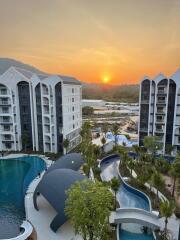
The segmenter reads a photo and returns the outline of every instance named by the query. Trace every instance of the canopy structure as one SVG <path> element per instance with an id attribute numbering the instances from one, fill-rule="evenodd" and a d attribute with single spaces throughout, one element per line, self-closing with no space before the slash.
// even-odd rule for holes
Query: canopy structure
<path id="1" fill-rule="evenodd" d="M 71 169 L 75 171 L 78 171 L 82 165 L 83 165 L 84 161 L 81 154 L 77 153 L 69 153 L 71 154 L 67 154 L 61 157 L 57 160 L 56 161 L 51 167 L 49 167 L 46 173 L 46 174 L 56 169 Z"/>
<path id="2" fill-rule="evenodd" d="M 71 169 L 57 169 L 52 171 L 45 175 L 44 176 L 37 186 L 34 192 L 33 199 L 33 203 L 36 210 L 39 210 L 37 203 L 37 198 L 40 193 L 51 205 L 57 212 L 57 214 L 50 224 L 50 228 L 56 233 L 57 229 L 67 221 L 67 218 L 64 212 L 65 204 L 65 202 L 67 198 L 66 192 L 71 186 L 73 184 L 78 181 L 82 181 L 86 177 L 81 174 Z"/>

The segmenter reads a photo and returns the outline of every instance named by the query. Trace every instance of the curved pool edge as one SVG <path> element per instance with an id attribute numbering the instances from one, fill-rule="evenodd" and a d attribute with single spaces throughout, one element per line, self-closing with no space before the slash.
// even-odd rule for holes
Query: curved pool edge
<path id="1" fill-rule="evenodd" d="M 124 180 L 120 173 L 119 168 L 119 163 L 117 169 L 118 175 L 119 177 L 124 186 L 128 191 L 131 190 L 131 192 L 135 193 L 139 195 L 140 193 L 141 197 L 145 198 L 148 203 L 149 207 L 149 212 L 152 212 L 152 206 L 150 198 L 143 192 L 133 187 L 124 181 Z M 105 157 L 102 159 L 101 160 L 99 164 L 99 165 L 101 169 L 101 164 L 107 162 L 105 161 L 116 160 L 118 158 L 119 160 L 116 161 L 120 161 L 120 156 L 119 154 L 112 154 Z M 116 234 L 117 240 L 121 240 L 120 237 L 119 228 L 120 230 L 120 223 L 119 225 L 118 223 L 117 228 Z M 155 240 L 156 240 L 156 236 L 154 231 L 152 231 L 152 235 L 154 239 Z"/>
<path id="2" fill-rule="evenodd" d="M 39 158 L 44 164 L 44 170 L 41 170 L 40 173 L 40 178 L 38 176 L 34 177 L 33 178 L 25 187 L 25 185 L 30 173 L 31 173 L 33 169 L 33 165 L 29 164 L 30 166 L 25 177 L 23 181 L 23 197 L 25 216 L 25 220 L 22 220 L 22 224 L 20 225 L 20 229 L 23 230 L 23 233 L 20 232 L 19 235 L 18 235 L 14 237 L 4 239 L 4 238 L 1 240 L 23 240 L 27 239 L 31 235 L 33 231 L 33 227 L 31 223 L 28 221 L 27 216 L 27 210 L 25 201 L 27 194 L 29 190 L 29 186 L 35 181 L 38 179 L 41 179 L 43 176 L 45 172 L 45 168 L 46 168 L 51 164 L 48 162 L 53 162 L 43 155 L 39 155 L 21 154 L 9 154 L 9 155 L 2 157 L 0 157 L 0 161 L 3 160 L 18 160 L 23 162 L 28 163 L 28 159 L 24 159 L 22 158 L 34 157 Z"/>
<path id="3" fill-rule="evenodd" d="M 120 179 L 123 184 L 124 187 L 129 191 L 129 190 L 134 193 L 141 196 L 142 197 L 148 202 L 149 207 L 149 211 L 152 212 L 152 206 L 150 198 L 143 192 L 131 186 L 130 184 L 126 183 L 120 173 L 119 169 L 119 165 L 118 163 L 117 171 Z M 120 155 L 118 154 L 113 154 L 111 155 L 110 155 L 106 157 L 101 160 L 100 165 L 101 167 L 101 163 L 105 163 L 107 161 L 114 160 L 118 158 L 119 158 L 120 161 Z"/>
<path id="4" fill-rule="evenodd" d="M 33 227 L 30 222 L 26 221 L 23 221 L 23 222 L 20 227 L 20 228 L 24 230 L 24 231 L 23 233 L 18 235 L 18 236 L 13 238 L 3 239 L 1 240 L 23 240 L 27 239 L 31 235 L 33 231 Z"/>

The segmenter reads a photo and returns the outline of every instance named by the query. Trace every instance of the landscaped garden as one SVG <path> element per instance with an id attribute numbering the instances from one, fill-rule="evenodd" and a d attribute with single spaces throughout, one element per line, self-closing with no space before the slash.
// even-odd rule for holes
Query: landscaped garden
<path id="1" fill-rule="evenodd" d="M 109 217 L 112 210 L 119 207 L 116 201 L 116 194 L 121 184 L 118 179 L 112 179 L 112 181 L 108 183 L 101 182 L 99 163 L 98 159 L 101 159 L 107 155 L 103 150 L 105 148 L 97 146 L 92 143 L 91 126 L 87 121 L 83 126 L 81 132 L 82 141 L 78 148 L 85 160 L 85 164 L 83 166 L 83 170 L 86 176 L 89 177 L 90 173 L 93 172 L 94 177 L 92 182 L 86 181 L 81 184 L 75 184 L 68 192 L 68 197 L 66 211 L 67 215 L 71 220 L 77 233 L 81 234 L 85 240 L 108 239 L 116 239 L 116 235 L 114 229 L 109 224 Z M 144 147 L 135 146 L 130 149 L 123 146 L 118 146 L 116 142 L 114 147 L 111 153 L 118 153 L 120 157 L 119 171 L 122 177 L 126 177 L 126 178 L 131 186 L 145 193 L 150 198 L 152 205 L 152 209 L 158 211 L 161 217 L 165 217 L 164 230 L 157 233 L 157 239 L 169 239 L 170 236 L 168 232 L 168 220 L 174 212 L 178 218 L 180 208 L 179 203 L 179 192 L 180 170 L 180 153 L 177 154 L 173 162 L 169 163 L 164 157 L 157 154 L 160 149 L 161 151 L 161 145 L 156 137 L 146 137 L 144 140 Z M 114 133 L 117 134 L 117 130 L 114 126 Z M 105 140 L 103 138 L 101 142 L 105 144 Z M 166 184 L 169 180 L 170 184 Z"/>

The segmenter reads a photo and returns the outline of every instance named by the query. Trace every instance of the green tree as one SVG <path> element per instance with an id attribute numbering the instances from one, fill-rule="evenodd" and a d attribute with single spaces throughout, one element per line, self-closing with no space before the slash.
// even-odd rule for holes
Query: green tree
<path id="1" fill-rule="evenodd" d="M 131 178 L 132 176 L 132 172 L 136 165 L 136 164 L 135 160 L 130 157 L 129 156 L 127 163 L 128 167 L 130 170 Z"/>
<path id="2" fill-rule="evenodd" d="M 88 106 L 84 106 L 82 109 L 82 114 L 84 115 L 88 115 L 89 116 L 93 115 L 94 111 L 93 107 Z"/>
<path id="3" fill-rule="evenodd" d="M 107 122 L 106 122 L 102 125 L 102 129 L 103 133 L 107 134 L 106 133 L 108 132 L 109 128 L 109 126 Z"/>
<path id="4" fill-rule="evenodd" d="M 172 215 L 174 210 L 174 203 L 172 202 L 166 201 L 164 201 L 160 203 L 160 212 L 163 218 L 164 217 L 165 217 L 165 221 L 164 234 L 164 239 L 166 240 L 167 238 L 167 231 L 168 217 L 169 219 Z"/>
<path id="5" fill-rule="evenodd" d="M 98 182 L 94 183 L 88 180 L 84 180 L 76 183 L 67 191 L 67 198 L 66 203 L 65 212 L 67 216 L 71 221 L 75 230 L 75 234 L 80 234 L 84 240 L 98 240 L 100 239 L 105 240 L 109 240 L 109 233 L 108 235 L 109 228 L 109 217 L 112 209 L 113 199 L 112 193 L 109 190 L 103 183 Z"/>
<path id="6" fill-rule="evenodd" d="M 114 192 L 115 196 L 114 201 L 114 206 L 116 210 L 116 196 L 120 186 L 120 180 L 117 178 L 115 177 L 111 179 L 110 184 L 111 188 Z"/>
<path id="7" fill-rule="evenodd" d="M 176 187 L 176 183 L 178 179 L 179 181 L 180 177 L 180 163 L 179 154 L 177 154 L 177 156 L 173 163 L 171 164 L 171 168 L 169 172 L 170 175 L 173 179 L 173 185 L 172 192 L 171 194 L 173 198 L 174 196 L 175 191 Z"/>
<path id="8" fill-rule="evenodd" d="M 157 152 L 157 151 L 162 149 L 162 143 L 159 142 L 159 137 L 155 136 L 146 136 L 143 141 L 144 147 L 151 153 L 153 158 L 154 158 Z"/>
<path id="9" fill-rule="evenodd" d="M 167 144 L 166 149 L 166 153 L 170 155 L 171 155 L 172 151 L 174 151 L 174 150 L 176 146 L 175 145 Z"/>
<path id="10" fill-rule="evenodd" d="M 161 173 L 160 175 L 160 173 L 156 171 L 152 174 L 151 181 L 153 185 L 157 190 L 157 198 L 159 201 L 159 189 L 164 188 L 165 184 L 163 178 Z"/>
<path id="11" fill-rule="evenodd" d="M 119 133 L 119 125 L 116 123 L 115 122 L 112 126 L 112 132 L 114 135 L 115 141 L 115 145 L 117 145 L 117 136 Z"/>
<path id="12" fill-rule="evenodd" d="M 121 165 L 126 165 L 129 158 L 127 150 L 124 146 L 118 146 L 117 151 L 118 152 L 120 156 L 120 161 L 121 159 L 120 164 Z"/>
<path id="13" fill-rule="evenodd" d="M 27 147 L 30 141 L 28 133 L 25 132 L 22 136 L 22 144 L 25 151 L 27 150 Z"/>
<path id="14" fill-rule="evenodd" d="M 69 145 L 69 141 L 66 137 L 66 139 L 64 139 L 63 144 L 64 149 L 65 147 L 65 155 L 67 153 Z"/>
<path id="15" fill-rule="evenodd" d="M 83 156 L 85 155 L 88 150 L 89 145 L 92 143 L 91 125 L 90 122 L 85 122 L 82 126 L 80 133 L 81 138 L 80 149 L 81 152 Z"/>
<path id="16" fill-rule="evenodd" d="M 101 142 L 103 146 L 103 152 L 104 150 L 104 146 L 106 143 L 106 138 L 104 136 L 101 138 Z"/>

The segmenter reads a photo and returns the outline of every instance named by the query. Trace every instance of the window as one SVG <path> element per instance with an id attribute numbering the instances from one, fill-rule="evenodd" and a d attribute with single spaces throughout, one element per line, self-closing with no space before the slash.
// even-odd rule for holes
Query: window
<path id="1" fill-rule="evenodd" d="M 2 112 L 4 113 L 8 113 L 8 107 L 2 107 Z"/>
<path id="2" fill-rule="evenodd" d="M 10 131 L 10 126 L 6 125 L 8 126 L 5 125 L 4 127 L 4 131 Z"/>
<path id="3" fill-rule="evenodd" d="M 75 109 L 73 105 L 72 110 L 73 112 Z"/>
<path id="4" fill-rule="evenodd" d="M 73 114 L 73 119 L 74 121 L 75 117 Z"/>
<path id="5" fill-rule="evenodd" d="M 72 93 L 74 93 L 74 88 L 72 88 Z"/>
<path id="6" fill-rule="evenodd" d="M 73 130 L 75 128 L 75 124 L 73 124 Z"/>
<path id="7" fill-rule="evenodd" d="M 7 116 L 3 116 L 3 122 L 9 122 L 9 117 Z"/>
<path id="8" fill-rule="evenodd" d="M 7 93 L 7 89 L 3 88 L 1 88 L 1 93 L 2 95 L 6 95 Z"/>
<path id="9" fill-rule="evenodd" d="M 7 149 L 11 149 L 11 143 L 6 143 L 5 146 Z"/>
<path id="10" fill-rule="evenodd" d="M 72 102 L 74 102 L 74 98 L 72 98 Z"/>

